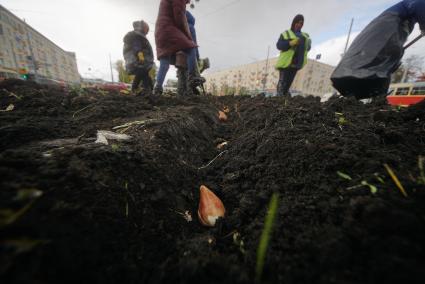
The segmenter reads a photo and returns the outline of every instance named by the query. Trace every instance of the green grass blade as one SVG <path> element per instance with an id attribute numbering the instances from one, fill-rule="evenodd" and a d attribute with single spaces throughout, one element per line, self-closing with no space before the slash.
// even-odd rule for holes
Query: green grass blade
<path id="1" fill-rule="evenodd" d="M 274 193 L 271 198 L 269 205 L 268 211 L 266 216 L 265 223 L 257 250 L 256 276 L 257 282 L 260 282 L 263 272 L 268 245 L 270 240 L 273 227 L 276 218 L 278 206 L 278 201 L 279 197 L 277 193 Z"/>
<path id="2" fill-rule="evenodd" d="M 337 170 L 337 175 L 342 178 L 348 180 L 350 180 L 351 182 L 352 178 L 350 176 L 342 172 L 338 171 Z"/>

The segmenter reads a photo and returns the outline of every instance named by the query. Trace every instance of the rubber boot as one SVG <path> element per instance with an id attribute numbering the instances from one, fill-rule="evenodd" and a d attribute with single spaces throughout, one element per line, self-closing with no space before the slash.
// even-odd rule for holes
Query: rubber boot
<path id="1" fill-rule="evenodd" d="M 187 94 L 187 73 L 186 69 L 181 68 L 177 68 L 177 77 L 178 81 L 177 88 L 177 95 L 180 96 L 186 96 Z"/>
<path id="2" fill-rule="evenodd" d="M 279 97 L 283 97 L 284 95 L 284 85 L 283 80 L 279 80 L 278 82 L 277 89 L 277 96 Z"/>
<path id="3" fill-rule="evenodd" d="M 203 77 L 198 74 L 200 73 L 195 71 L 194 73 L 189 74 L 187 82 L 187 95 L 189 96 L 200 95 L 200 90 L 199 92 L 198 87 L 201 87 L 202 89 L 203 84 L 207 81 Z"/>
<path id="4" fill-rule="evenodd" d="M 158 96 L 162 95 L 163 93 L 163 87 L 158 85 L 155 85 L 154 89 L 153 90 L 153 95 Z"/>
<path id="5" fill-rule="evenodd" d="M 138 96 L 144 95 L 143 94 L 143 88 L 139 86 L 140 87 L 132 88 L 131 93 L 131 95 Z"/>

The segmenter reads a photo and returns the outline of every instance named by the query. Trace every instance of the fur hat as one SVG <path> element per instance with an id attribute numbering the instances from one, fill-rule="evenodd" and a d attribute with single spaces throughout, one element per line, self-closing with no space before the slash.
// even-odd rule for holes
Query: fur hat
<path id="1" fill-rule="evenodd" d="M 143 30 L 145 26 L 149 27 L 149 26 L 145 21 L 141 20 L 139 21 L 134 21 L 133 24 L 133 28 L 136 30 Z"/>

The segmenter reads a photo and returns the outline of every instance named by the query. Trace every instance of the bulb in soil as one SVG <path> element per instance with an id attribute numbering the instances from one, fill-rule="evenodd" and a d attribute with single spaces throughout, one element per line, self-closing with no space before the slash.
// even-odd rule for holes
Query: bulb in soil
<path id="1" fill-rule="evenodd" d="M 219 111 L 219 120 L 222 121 L 227 121 L 227 119 L 228 119 L 226 114 L 222 111 Z"/>
<path id="2" fill-rule="evenodd" d="M 224 147 L 228 145 L 228 142 L 224 142 L 222 143 L 221 143 L 217 145 L 217 149 L 220 150 L 224 148 Z"/>
<path id="3" fill-rule="evenodd" d="M 211 227 L 215 226 L 217 219 L 221 217 L 224 217 L 225 213 L 225 209 L 223 204 L 221 200 L 210 190 L 205 186 L 203 184 L 200 188 L 200 198 L 198 212 L 198 216 L 200 221 L 203 225 Z"/>

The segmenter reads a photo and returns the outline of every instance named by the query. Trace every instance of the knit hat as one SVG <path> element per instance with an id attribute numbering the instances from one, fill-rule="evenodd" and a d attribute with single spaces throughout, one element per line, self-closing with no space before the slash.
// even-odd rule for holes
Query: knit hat
<path id="1" fill-rule="evenodd" d="M 292 30 L 294 30 L 295 26 L 295 24 L 301 21 L 305 22 L 304 21 L 304 16 L 300 14 L 299 14 L 295 16 L 292 22 L 291 29 Z"/>
<path id="2" fill-rule="evenodd" d="M 134 21 L 133 24 L 133 28 L 136 30 L 143 30 L 145 26 L 149 26 L 148 25 L 145 21 L 141 20 L 139 21 Z"/>

